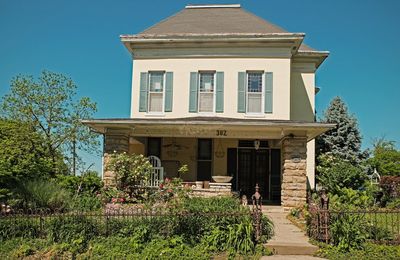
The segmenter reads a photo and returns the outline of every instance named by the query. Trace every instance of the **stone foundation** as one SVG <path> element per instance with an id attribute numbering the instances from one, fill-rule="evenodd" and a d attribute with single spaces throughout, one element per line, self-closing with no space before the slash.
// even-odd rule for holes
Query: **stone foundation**
<path id="1" fill-rule="evenodd" d="M 294 138 L 287 138 L 282 141 L 282 174 L 281 197 L 281 204 L 286 209 L 297 207 L 303 207 L 306 202 L 307 190 L 307 177 L 306 173 L 307 165 L 307 138 L 292 137 Z"/>

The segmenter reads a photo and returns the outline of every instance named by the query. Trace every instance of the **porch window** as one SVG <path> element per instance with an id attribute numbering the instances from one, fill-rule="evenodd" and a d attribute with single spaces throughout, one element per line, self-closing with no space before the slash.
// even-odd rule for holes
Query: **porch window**
<path id="1" fill-rule="evenodd" d="M 163 112 L 164 92 L 164 72 L 150 72 L 149 75 L 149 86 L 148 105 L 149 103 L 148 111 L 151 112 Z"/>
<path id="2" fill-rule="evenodd" d="M 199 90 L 199 96 L 198 111 L 201 112 L 214 112 L 214 107 L 215 79 L 215 73 L 213 72 L 200 72 L 199 75 L 199 81 L 200 85 Z"/>
<path id="3" fill-rule="evenodd" d="M 247 113 L 262 113 L 263 103 L 263 73 L 261 72 L 251 72 L 247 73 L 247 106 Z"/>

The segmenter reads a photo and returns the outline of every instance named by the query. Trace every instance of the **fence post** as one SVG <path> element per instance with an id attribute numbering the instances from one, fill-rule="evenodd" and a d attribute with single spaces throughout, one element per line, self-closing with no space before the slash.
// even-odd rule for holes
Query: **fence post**
<path id="1" fill-rule="evenodd" d="M 255 238 L 256 242 L 258 242 L 261 236 L 261 225 L 262 205 L 262 198 L 260 192 L 259 194 L 259 189 L 258 182 L 255 187 L 255 192 L 252 196 L 252 206 L 253 220 L 253 224 L 255 227 Z"/>
<path id="2" fill-rule="evenodd" d="M 325 189 L 322 189 L 321 192 L 321 208 L 322 217 L 323 241 L 324 239 L 325 243 L 328 243 L 330 238 L 329 231 L 330 218 L 329 217 L 329 198 L 327 194 Z"/>

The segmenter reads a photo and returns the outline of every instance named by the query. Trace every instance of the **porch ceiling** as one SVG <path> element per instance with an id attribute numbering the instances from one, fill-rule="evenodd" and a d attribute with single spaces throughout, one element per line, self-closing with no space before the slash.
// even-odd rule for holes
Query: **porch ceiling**
<path id="1" fill-rule="evenodd" d="M 324 123 L 283 120 L 247 119 L 226 118 L 216 117 L 190 117 L 192 118 L 156 119 L 104 119 L 82 120 L 84 124 L 90 127 L 95 131 L 104 134 L 116 130 L 123 131 L 133 137 L 144 137 L 148 136 L 161 137 L 183 137 L 206 138 L 245 138 L 268 139 L 280 139 L 285 136 L 289 135 L 300 136 L 306 136 L 309 141 L 330 129 L 335 127 L 335 124 L 328 124 Z"/>

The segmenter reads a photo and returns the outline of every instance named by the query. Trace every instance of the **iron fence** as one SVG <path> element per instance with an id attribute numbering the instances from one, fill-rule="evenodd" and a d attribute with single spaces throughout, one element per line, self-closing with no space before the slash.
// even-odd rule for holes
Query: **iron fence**
<path id="1" fill-rule="evenodd" d="M 122 207 L 120 208 L 107 208 L 101 211 L 95 212 L 80 212 L 76 211 L 68 212 L 54 212 L 39 210 L 30 210 L 18 212 L 4 212 L 0 213 L 0 241 L 16 237 L 29 238 L 42 238 L 46 237 L 51 239 L 55 242 L 70 240 L 77 234 L 84 239 L 89 239 L 96 236 L 107 236 L 116 235 L 129 236 L 135 233 L 138 227 L 143 226 L 151 230 L 152 233 L 164 236 L 172 236 L 179 233 L 184 229 L 186 233 L 194 235 L 207 231 L 207 226 L 216 225 L 222 226 L 240 222 L 246 218 L 251 220 L 255 226 L 256 230 L 260 230 L 259 215 L 255 219 L 254 214 L 259 214 L 245 209 L 220 212 L 194 212 L 172 209 L 164 207 L 143 208 L 137 207 Z"/>
<path id="2" fill-rule="evenodd" d="M 375 243 L 392 244 L 400 244 L 400 210 L 377 209 L 369 210 L 346 210 L 338 211 L 318 208 L 315 204 L 310 204 L 309 210 L 310 216 L 308 222 L 308 235 L 316 240 L 328 243 L 335 240 L 335 234 L 339 232 L 346 232 L 344 229 L 348 228 L 347 232 L 353 231 L 361 234 L 365 239 Z"/>

